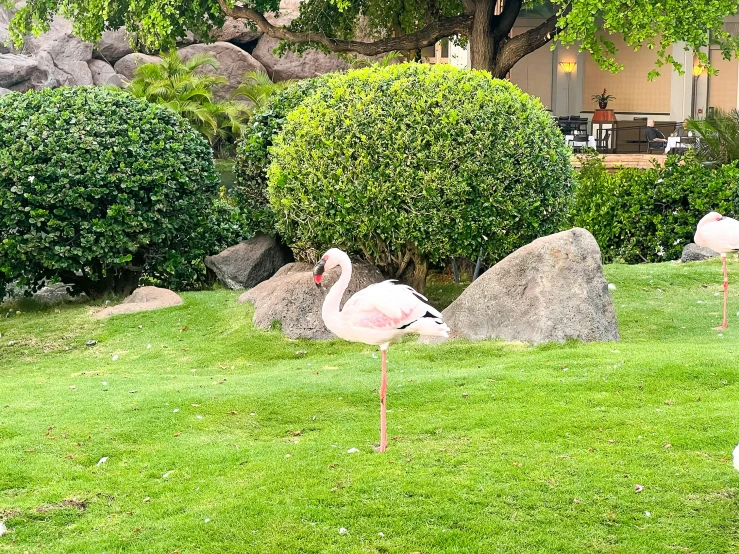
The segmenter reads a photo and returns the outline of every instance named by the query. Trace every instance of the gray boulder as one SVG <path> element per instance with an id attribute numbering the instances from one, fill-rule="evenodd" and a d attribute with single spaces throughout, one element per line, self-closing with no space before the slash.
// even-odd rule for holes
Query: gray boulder
<path id="1" fill-rule="evenodd" d="M 0 96 L 12 93 L 13 91 L 12 90 L 0 87 Z"/>
<path id="2" fill-rule="evenodd" d="M 0 54 L 0 87 L 7 88 L 20 84 L 30 79 L 39 69 L 39 65 L 38 61 L 28 56 L 13 54 Z"/>
<path id="3" fill-rule="evenodd" d="M 321 314 L 322 307 L 327 291 L 338 279 L 341 272 L 340 268 L 334 268 L 324 274 L 322 285 L 319 289 L 314 283 L 311 264 L 296 264 L 287 265 L 275 276 L 241 295 L 238 300 L 239 303 L 252 303 L 255 307 L 253 322 L 255 327 L 269 329 L 275 320 L 281 323 L 283 333 L 290 339 L 305 338 L 319 340 L 331 339 L 336 337 L 324 326 Z M 383 281 L 383 277 L 376 267 L 365 264 L 354 264 L 352 277 L 347 290 L 342 299 L 342 305 L 352 295 L 369 285 Z"/>
<path id="4" fill-rule="evenodd" d="M 116 62 L 114 66 L 115 72 L 127 79 L 132 79 L 136 68 L 144 64 L 161 62 L 161 58 L 157 56 L 137 53 L 133 53 L 125 56 Z"/>
<path id="5" fill-rule="evenodd" d="M 720 254 L 707 247 L 701 247 L 694 243 L 689 243 L 683 249 L 681 257 L 681 262 L 685 263 L 695 261 L 700 261 L 720 256 Z"/>
<path id="6" fill-rule="evenodd" d="M 531 343 L 562 342 L 571 339 L 587 341 L 614 341 L 619 339 L 615 310 L 608 292 L 608 285 L 603 275 L 600 250 L 593 236 L 586 229 L 574 228 L 568 231 L 540 238 L 514 252 L 487 271 L 467 288 L 443 313 L 445 321 L 451 329 L 450 338 L 463 338 L 471 340 L 498 339 Z M 422 342 L 439 342 L 433 338 L 422 337 Z"/>
<path id="7" fill-rule="evenodd" d="M 92 45 L 76 37 L 72 32 L 72 26 L 70 22 L 56 15 L 51 23 L 49 31 L 37 37 L 31 36 L 26 39 L 25 50 L 39 61 L 39 66 L 46 74 L 46 79 L 43 85 L 49 87 L 83 85 L 93 85 L 92 76 L 86 62 L 92 58 Z M 32 83 L 33 88 L 40 88 L 38 76 L 36 82 Z"/>
<path id="8" fill-rule="evenodd" d="M 264 34 L 258 28 L 250 28 L 245 20 L 226 17 L 226 21 L 222 27 L 213 31 L 211 37 L 216 42 L 227 42 L 242 46 L 255 41 Z"/>
<path id="9" fill-rule="evenodd" d="M 93 56 L 98 59 L 104 60 L 110 64 L 114 64 L 123 57 L 134 52 L 130 45 L 128 36 L 124 27 L 114 30 L 103 31 L 101 39 L 96 46 Z"/>
<path id="10" fill-rule="evenodd" d="M 197 54 L 207 53 L 215 57 L 219 64 L 217 71 L 209 66 L 203 66 L 197 70 L 204 73 L 221 75 L 228 80 L 228 84 L 222 86 L 215 92 L 218 98 L 230 98 L 231 93 L 242 81 L 245 73 L 252 71 L 259 71 L 264 72 L 265 68 L 247 52 L 232 44 L 224 42 L 216 42 L 212 44 L 194 44 L 178 50 L 183 60 L 187 60 Z"/>
<path id="11" fill-rule="evenodd" d="M 234 290 L 253 287 L 273 276 L 277 270 L 293 260 L 292 252 L 273 237 L 261 234 L 233 246 L 214 256 L 205 257 L 205 265 L 214 272 L 223 285 Z"/>
<path id="12" fill-rule="evenodd" d="M 91 72 L 93 84 L 97 86 L 101 86 L 109 84 L 110 79 L 117 75 L 112 66 L 103 60 L 93 59 L 87 62 L 89 68 Z"/>

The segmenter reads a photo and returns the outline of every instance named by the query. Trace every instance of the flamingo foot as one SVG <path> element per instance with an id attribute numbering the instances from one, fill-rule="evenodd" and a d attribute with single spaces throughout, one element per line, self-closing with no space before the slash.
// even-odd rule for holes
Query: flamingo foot
<path id="1" fill-rule="evenodd" d="M 712 328 L 712 329 L 717 331 L 721 331 L 725 330 L 728 326 L 728 325 L 729 324 L 725 323 L 720 326 Z"/>

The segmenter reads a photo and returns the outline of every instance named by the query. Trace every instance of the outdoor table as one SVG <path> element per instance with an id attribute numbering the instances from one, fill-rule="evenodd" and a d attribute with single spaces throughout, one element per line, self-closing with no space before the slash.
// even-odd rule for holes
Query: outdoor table
<path id="1" fill-rule="evenodd" d="M 596 142 L 594 137 L 593 136 L 589 136 L 587 142 L 587 146 L 594 149 L 596 148 Z M 566 135 L 565 138 L 567 144 L 571 146 L 573 146 L 575 142 L 574 140 L 575 136 L 573 135 Z M 585 144 L 581 142 L 577 144 Z"/>

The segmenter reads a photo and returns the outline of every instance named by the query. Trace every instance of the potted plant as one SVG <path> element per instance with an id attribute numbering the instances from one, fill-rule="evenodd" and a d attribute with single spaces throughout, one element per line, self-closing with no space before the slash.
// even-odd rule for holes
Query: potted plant
<path id="1" fill-rule="evenodd" d="M 602 93 L 591 96 L 593 100 L 598 102 L 599 109 L 606 109 L 609 100 L 615 99 L 615 96 L 608 94 L 605 88 L 604 88 Z"/>

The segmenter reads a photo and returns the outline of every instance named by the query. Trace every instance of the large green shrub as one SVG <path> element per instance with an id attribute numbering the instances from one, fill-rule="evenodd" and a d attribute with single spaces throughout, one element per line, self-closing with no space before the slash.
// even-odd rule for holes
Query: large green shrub
<path id="1" fill-rule="evenodd" d="M 381 267 L 388 274 L 423 289 L 428 263 L 446 261 L 452 256 L 476 257 L 482 246 L 487 261 L 494 261 L 538 237 L 558 230 L 567 211 L 571 187 L 570 150 L 538 99 L 527 95 L 510 82 L 492 79 L 488 73 L 438 66 L 408 63 L 383 67 L 372 67 L 330 77 L 293 111 L 273 147 L 269 178 L 269 192 L 278 230 L 298 251 L 340 246 Z"/>
<path id="2" fill-rule="evenodd" d="M 7 282 L 19 280 L 21 285 L 33 290 L 41 280 L 59 279 L 94 297 L 110 291 L 121 294 L 130 292 L 143 272 L 184 283 L 203 273 L 202 257 L 239 238 L 238 219 L 227 207 L 215 205 L 219 184 L 208 142 L 183 119 L 169 110 L 134 98 L 125 93 L 98 88 L 79 87 L 0 96 L 0 297 Z"/>
<path id="3" fill-rule="evenodd" d="M 321 77 L 295 82 L 270 97 L 266 104 L 254 113 L 248 125 L 244 127 L 241 141 L 237 144 L 234 168 L 235 182 L 229 191 L 237 203 L 250 217 L 252 224 L 252 231 L 274 232 L 274 220 L 267 196 L 267 170 L 270 160 L 269 149 L 272 145 L 274 137 L 281 131 L 287 116 L 300 102 L 316 89 L 322 81 Z"/>
<path id="4" fill-rule="evenodd" d="M 705 167 L 688 155 L 683 165 L 678 158 L 669 157 L 665 166 L 646 170 L 633 168 L 621 169 L 614 173 L 607 172 L 598 156 L 585 159 L 578 178 L 572 215 L 572 224 L 591 230 L 599 245 L 605 262 L 622 261 L 629 263 L 652 262 L 679 259 L 684 245 L 692 241 L 696 226 L 701 217 L 712 210 L 728 214 L 739 214 L 738 190 L 739 170 L 736 163 L 715 168 Z"/>
<path id="5" fill-rule="evenodd" d="M 739 160 L 739 110 L 722 111 L 717 109 L 704 119 L 700 120 L 689 120 L 688 128 L 698 132 L 699 138 L 695 146 L 695 151 L 701 159 L 721 164 L 726 164 Z"/>

